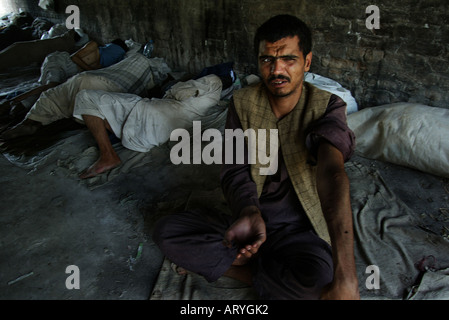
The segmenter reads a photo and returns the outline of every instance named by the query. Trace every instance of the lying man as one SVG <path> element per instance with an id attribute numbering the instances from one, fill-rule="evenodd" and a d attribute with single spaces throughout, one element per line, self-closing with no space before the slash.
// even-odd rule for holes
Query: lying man
<path id="1" fill-rule="evenodd" d="M 10 112 L 11 108 L 29 109 L 36 101 L 41 93 L 62 83 L 71 77 L 83 71 L 92 70 L 108 67 L 124 59 L 126 53 L 129 49 L 123 40 L 117 39 L 108 44 L 100 47 L 95 41 L 91 41 L 71 55 L 67 52 L 63 51 L 57 51 L 50 54 L 46 57 L 41 67 L 41 75 L 38 81 L 38 86 L 5 102 L 0 105 L 0 115 L 4 115 Z"/>
<path id="2" fill-rule="evenodd" d="M 233 130 L 255 129 L 257 136 L 271 129 L 278 129 L 279 148 L 274 151 L 278 156 L 278 171 L 270 175 L 261 175 L 262 161 L 248 161 L 247 149 L 245 164 L 234 162 L 223 166 L 221 177 L 223 191 L 233 215 L 221 215 L 206 208 L 188 212 L 174 213 L 161 219 L 155 227 L 153 238 L 167 258 L 180 268 L 203 276 L 212 283 L 222 276 L 232 277 L 252 285 L 263 299 L 359 299 L 359 294 L 354 255 L 353 230 L 348 178 L 344 169 L 344 163 L 354 151 L 354 136 L 346 123 L 346 105 L 339 97 L 304 82 L 304 73 L 309 71 L 312 59 L 310 30 L 300 19 L 288 15 L 281 15 L 268 20 L 257 31 L 254 43 L 262 82 L 234 93 L 225 128 Z M 234 155 L 241 150 L 237 150 L 234 144 Z"/>
<path id="3" fill-rule="evenodd" d="M 87 71 L 77 74 L 64 83 L 44 92 L 26 115 L 24 120 L 16 126 L 4 132 L 0 137 L 0 139 L 6 140 L 35 133 L 42 125 L 47 125 L 58 120 L 65 118 L 72 118 L 76 95 L 81 91 L 87 89 L 114 92 L 131 93 L 139 95 L 146 95 L 147 90 L 162 82 L 167 76 L 170 70 L 166 64 L 157 59 L 149 59 L 139 53 L 133 53 L 123 60 L 109 67 L 91 71 Z"/>
<path id="4" fill-rule="evenodd" d="M 119 166 L 121 162 L 110 141 L 108 131 L 113 133 L 120 139 L 123 146 L 134 151 L 145 152 L 168 141 L 173 130 L 178 129 L 187 129 L 191 127 L 193 121 L 201 120 L 211 107 L 216 106 L 221 98 L 222 82 L 217 75 L 208 75 L 201 78 L 177 83 L 168 90 L 162 99 L 152 98 L 143 98 L 137 95 L 88 90 L 81 91 L 77 96 L 73 116 L 82 119 L 93 135 L 99 147 L 100 157 L 93 165 L 80 174 L 80 178 L 84 179 L 93 177 Z"/>

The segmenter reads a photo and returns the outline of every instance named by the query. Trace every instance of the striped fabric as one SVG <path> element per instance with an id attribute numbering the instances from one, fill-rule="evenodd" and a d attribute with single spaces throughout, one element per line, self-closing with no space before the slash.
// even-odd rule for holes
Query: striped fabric
<path id="1" fill-rule="evenodd" d="M 134 53 L 123 60 L 111 66 L 93 71 L 89 71 L 89 75 L 101 76 L 111 81 L 120 87 L 123 92 L 141 95 L 147 89 L 153 85 L 154 87 L 152 69 L 150 60 L 141 54 L 139 53 Z"/>

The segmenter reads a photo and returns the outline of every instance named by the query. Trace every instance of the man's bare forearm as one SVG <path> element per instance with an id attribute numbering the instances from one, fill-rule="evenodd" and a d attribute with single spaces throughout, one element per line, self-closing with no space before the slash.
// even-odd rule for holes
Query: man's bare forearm
<path id="1" fill-rule="evenodd" d="M 350 201 L 350 185 L 348 177 L 344 169 L 343 157 L 339 151 L 331 145 L 323 142 L 320 146 L 318 156 L 317 187 L 324 215 L 328 228 L 331 240 L 334 268 L 334 283 L 335 289 L 345 296 L 358 297 L 358 283 L 357 279 L 354 255 L 354 238 L 352 213 Z M 350 291 L 346 294 L 343 292 Z"/>

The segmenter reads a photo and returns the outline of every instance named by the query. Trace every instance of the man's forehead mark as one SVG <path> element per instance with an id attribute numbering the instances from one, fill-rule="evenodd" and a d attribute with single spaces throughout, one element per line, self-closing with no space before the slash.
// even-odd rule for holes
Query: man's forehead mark
<path id="1" fill-rule="evenodd" d="M 269 55 L 265 55 L 263 54 L 258 57 L 261 59 L 269 58 L 290 59 L 296 59 L 300 57 L 298 56 L 293 54 L 279 55 L 275 56 Z"/>
<path id="2" fill-rule="evenodd" d="M 287 46 L 287 44 L 278 44 L 269 42 L 265 40 L 262 43 L 264 50 L 263 50 L 265 54 L 265 51 L 273 50 L 273 48 L 276 53 L 277 56 L 279 52 L 280 51 L 286 48 Z"/>

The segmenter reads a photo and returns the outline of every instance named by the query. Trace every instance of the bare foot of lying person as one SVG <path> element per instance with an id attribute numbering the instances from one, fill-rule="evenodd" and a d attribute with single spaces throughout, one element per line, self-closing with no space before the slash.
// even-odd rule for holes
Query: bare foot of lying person
<path id="1" fill-rule="evenodd" d="M 42 125 L 41 123 L 33 120 L 27 119 L 17 125 L 0 135 L 0 139 L 4 140 L 8 140 L 20 137 L 34 134 Z"/>
<path id="2" fill-rule="evenodd" d="M 91 166 L 80 174 L 79 177 L 82 179 L 92 178 L 117 167 L 121 164 L 121 162 L 120 158 L 116 155 L 112 155 L 107 157 L 102 156 Z"/>

